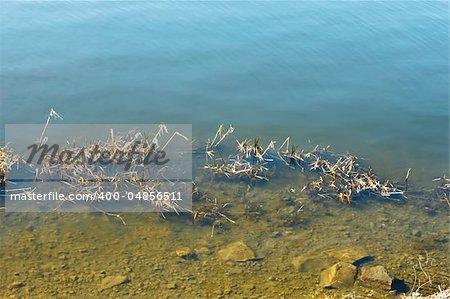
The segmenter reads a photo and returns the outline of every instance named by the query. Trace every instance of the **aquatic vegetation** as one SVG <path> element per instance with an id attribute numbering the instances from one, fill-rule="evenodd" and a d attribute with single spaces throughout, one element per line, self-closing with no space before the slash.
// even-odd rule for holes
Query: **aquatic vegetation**
<path id="1" fill-rule="evenodd" d="M 317 156 L 309 169 L 318 171 L 320 174 L 319 178 L 309 184 L 310 190 L 316 191 L 319 196 L 336 198 L 340 201 L 349 203 L 353 197 L 365 192 L 373 193 L 386 198 L 392 198 L 396 196 L 404 196 L 405 192 L 401 190 L 389 181 L 384 181 L 373 174 L 370 168 L 366 169 L 360 166 L 356 157 L 349 155 L 340 155 L 334 163 L 328 159 Z"/>
<path id="2" fill-rule="evenodd" d="M 6 184 L 8 171 L 9 170 L 14 166 L 18 164 L 21 159 L 20 158 L 17 154 L 16 154 L 10 149 L 6 147 L 7 146 L 3 147 L 0 146 L 0 186 L 4 186 Z"/>
<path id="3" fill-rule="evenodd" d="M 221 124 L 216 132 L 215 136 L 212 140 L 208 139 L 206 143 L 206 158 L 214 158 L 214 149 L 218 147 L 218 146 L 226 137 L 234 132 L 234 128 L 230 125 L 228 129 L 225 131 L 223 124 Z"/>
<path id="4" fill-rule="evenodd" d="M 225 160 L 221 155 L 218 146 L 226 137 L 234 132 L 234 128 L 230 125 L 228 129 L 225 132 L 223 125 L 220 125 L 212 141 L 208 140 L 206 144 L 206 161 L 204 168 L 211 171 L 217 175 L 223 175 L 229 178 L 231 177 L 246 178 L 253 180 L 267 180 L 266 170 L 267 171 L 266 163 L 272 160 L 266 156 L 269 149 L 273 148 L 274 143 L 271 141 L 265 149 L 258 138 L 251 142 L 247 139 L 240 141 L 236 141 L 238 145 L 238 153 L 232 157 Z M 218 154 L 219 158 L 215 158 Z"/>
<path id="5" fill-rule="evenodd" d="M 433 180 L 437 185 L 437 196 L 450 207 L 450 178 L 445 176 L 441 177 L 440 177 Z"/>
<path id="6" fill-rule="evenodd" d="M 227 209 L 232 205 L 229 203 L 219 203 L 215 197 L 214 199 L 198 190 L 197 186 L 193 182 L 193 196 L 192 200 L 196 202 L 195 210 L 189 212 L 191 212 L 195 223 L 206 224 L 211 225 L 211 236 L 212 238 L 217 227 L 221 228 L 225 222 L 231 223 L 235 223 L 237 222 L 229 217 L 231 217 L 227 211 Z"/>
<path id="7" fill-rule="evenodd" d="M 71 163 L 53 163 L 51 156 L 46 156 L 42 162 L 38 173 L 35 179 L 41 179 L 44 177 L 51 177 L 56 175 L 61 178 L 62 182 L 70 188 L 72 192 L 87 194 L 92 194 L 106 190 L 114 192 L 121 189 L 132 190 L 137 194 L 149 194 L 159 188 L 163 183 L 171 183 L 171 181 L 164 178 L 164 171 L 160 171 L 155 179 L 145 167 L 145 162 L 151 152 L 158 150 L 163 150 L 176 136 L 186 137 L 175 131 L 171 136 L 165 125 L 160 125 L 158 131 L 149 137 L 145 133 L 138 130 L 130 131 L 120 135 L 111 130 L 111 137 L 107 140 L 99 140 L 89 145 L 89 148 L 96 148 L 109 153 L 110 157 L 123 156 L 123 153 L 134 153 L 135 159 L 127 159 L 125 166 L 125 171 L 118 171 L 105 166 L 100 166 L 95 163 L 86 163 L 85 159 L 76 160 Z M 184 210 L 173 201 L 151 201 L 150 203 L 160 210 L 170 212 L 177 212 Z M 64 148 L 64 151 L 81 152 L 85 147 L 71 145 Z M 150 147 L 149 140 L 153 140 Z M 135 146 L 139 144 L 143 146 Z"/>
<path id="8" fill-rule="evenodd" d="M 319 197 L 349 203 L 356 197 L 365 194 L 373 194 L 385 198 L 405 198 L 410 172 L 408 168 L 403 189 L 388 180 L 382 179 L 374 174 L 371 169 L 360 165 L 358 158 L 354 155 L 333 153 L 328 147 L 321 148 L 317 146 L 310 150 L 302 149 L 296 145 L 292 145 L 289 136 L 276 148 L 277 142 L 272 140 L 265 144 L 259 138 L 235 140 L 230 154 L 229 140 L 235 129 L 231 124 L 228 128 L 220 125 L 213 138 L 207 140 L 205 148 L 205 161 L 204 168 L 215 175 L 230 179 L 248 180 L 249 182 L 268 181 L 269 177 L 284 167 L 308 173 L 315 177 L 305 186 L 293 186 L 289 192 L 295 193 L 297 189 L 302 191 L 306 190 Z M 43 158 L 36 172 L 35 180 L 40 180 L 50 177 L 57 177 L 73 192 L 90 194 L 110 188 L 113 192 L 122 188 L 135 190 L 142 193 L 155 191 L 162 183 L 171 181 L 151 179 L 149 174 L 145 172 L 139 160 L 129 161 L 128 172 L 111 172 L 108 168 L 88 163 L 81 159 L 72 163 L 54 163 L 51 155 Z M 148 150 L 150 141 L 157 149 L 164 150 L 174 138 L 188 139 L 178 132 L 169 132 L 168 127 L 161 123 L 156 131 L 148 135 L 137 130 L 118 134 L 111 129 L 108 140 L 98 140 L 88 145 L 78 145 L 68 142 L 63 149 L 78 153 L 85 147 L 95 147 L 108 150 L 111 156 L 122 153 L 132 151 L 143 160 Z M 216 228 L 225 223 L 236 223 L 227 211 L 231 203 L 220 203 L 215 199 L 205 195 L 193 183 L 193 196 L 196 207 L 192 210 L 181 207 L 175 201 L 155 201 L 151 203 L 162 212 L 161 214 L 165 219 L 164 212 L 188 212 L 192 214 L 195 222 L 206 223 L 212 226 L 211 236 Z M 303 203 L 280 211 L 289 222 L 296 222 L 303 209 Z M 245 204 L 243 215 L 255 217 L 262 214 L 262 204 L 249 201 Z M 63 119 L 58 113 L 51 108 L 39 142 L 46 142 L 45 132 L 51 119 Z M 444 177 L 439 180 L 441 190 L 447 190 L 448 200 L 449 179 Z M 2 173 L 6 173 L 6 151 L 2 147 Z M 125 225 L 124 219 L 119 215 L 99 210 L 107 215 L 116 217 Z M 136 143 L 148 146 L 134 147 Z M 276 171 L 269 172 L 276 164 Z M 14 162 L 19 163 L 16 156 Z"/>
<path id="9" fill-rule="evenodd" d="M 232 126 L 225 132 L 222 124 L 217 131 L 212 142 L 208 141 L 206 148 L 206 162 L 204 168 L 210 171 L 215 175 L 219 175 L 231 178 L 249 179 L 252 181 L 269 180 L 268 171 L 271 166 L 280 161 L 290 168 L 300 168 L 302 172 L 307 171 L 320 174 L 318 178 L 307 185 L 303 190 L 308 189 L 321 197 L 337 199 L 342 202 L 350 202 L 352 198 L 362 193 L 372 193 L 385 198 L 405 197 L 410 170 L 408 169 L 403 190 L 396 186 L 390 181 L 381 179 L 372 173 L 371 169 L 362 167 L 356 156 L 336 154 L 329 151 L 329 146 L 325 148 L 316 147 L 310 151 L 300 150 L 300 146 L 290 145 L 290 137 L 286 138 L 275 152 L 276 141 L 270 141 L 267 145 L 263 145 L 258 137 L 252 140 L 246 139 L 240 141 L 236 139 L 237 147 L 236 152 L 230 155 L 225 159 L 218 146 L 235 130 Z"/>
<path id="10" fill-rule="evenodd" d="M 299 146 L 291 145 L 289 136 L 276 150 L 276 141 L 271 141 L 267 144 L 263 144 L 259 138 L 236 140 L 236 150 L 226 157 L 222 148 L 224 142 L 235 130 L 231 125 L 226 129 L 220 125 L 213 138 L 207 140 L 205 150 L 205 169 L 218 176 L 248 180 L 253 182 L 269 180 L 269 169 L 276 164 L 284 165 L 290 168 L 299 168 L 303 172 L 308 172 L 318 174 L 317 178 L 304 187 L 301 191 L 308 190 L 323 198 L 330 198 L 349 203 L 354 197 L 364 193 L 371 193 L 386 198 L 405 197 L 410 170 L 408 170 L 403 191 L 388 180 L 379 179 L 370 169 L 361 166 L 356 156 L 331 153 L 329 147 L 323 148 L 317 146 L 311 150 L 300 150 Z M 73 163 L 55 163 L 52 155 L 41 156 L 40 168 L 36 170 L 36 179 L 59 176 L 65 184 L 77 192 L 90 193 L 103 190 L 105 182 L 112 183 L 114 192 L 122 184 L 133 187 L 143 192 L 150 192 L 156 188 L 159 182 L 149 180 L 149 175 L 143 172 L 141 163 L 134 161 L 127 161 L 127 172 L 109 173 L 106 168 L 86 162 L 86 153 L 79 161 L 74 159 Z M 148 145 L 149 141 L 161 151 L 176 137 L 187 139 L 181 134 L 175 131 L 171 136 L 165 125 L 160 125 L 157 132 L 150 136 L 138 131 L 127 132 L 123 135 L 115 135 L 112 129 L 110 139 L 104 141 L 100 140 L 88 145 L 88 148 L 100 148 L 109 152 L 111 157 L 119 156 L 124 153 L 132 151 L 144 161 L 149 146 L 135 147 L 136 144 Z M 63 119 L 55 110 L 51 109 L 41 135 L 39 139 L 41 143 L 46 141 L 45 132 L 51 119 Z M 69 143 L 63 150 L 77 153 L 84 152 L 85 148 Z M 165 210 L 178 212 L 179 210 L 172 201 L 169 206 L 161 207 Z M 6 163 L 2 162 L 2 178 L 4 183 L 6 175 Z M 448 188 L 448 179 L 443 178 L 441 188 Z M 165 139 L 165 144 L 160 144 L 160 140 L 169 133 L 170 137 Z M 7 157 L 3 148 L 2 153 L 2 161 Z M 158 204 L 169 204 L 165 201 Z"/>
<path id="11" fill-rule="evenodd" d="M 91 197 L 90 204 L 100 200 L 97 195 L 105 191 L 113 193 L 121 189 L 141 195 L 151 194 L 156 191 L 165 190 L 163 186 L 175 184 L 165 177 L 166 171 L 178 172 L 177 165 L 170 167 L 158 160 L 160 157 L 165 158 L 161 154 L 175 138 L 180 138 L 184 141 L 188 141 L 187 137 L 177 131 L 170 132 L 166 125 L 162 124 L 157 127 L 154 132 L 145 132 L 135 129 L 125 132 L 116 132 L 111 128 L 105 138 L 91 141 L 81 141 L 81 144 L 68 140 L 62 145 L 54 144 L 50 148 L 47 144 L 46 132 L 51 119 L 63 119 L 52 107 L 49 113 L 38 143 L 28 147 L 31 151 L 30 158 L 19 157 L 12 152 L 8 152 L 3 147 L 1 152 L 2 182 L 6 180 L 6 170 L 14 164 L 34 174 L 34 181 L 59 181 L 67 194 L 83 194 L 83 197 Z M 164 212 L 178 212 L 187 210 L 173 200 L 148 200 L 144 198 L 141 205 L 148 205 L 161 212 L 164 217 Z M 125 225 L 125 222 L 120 215 L 105 212 L 92 204 L 92 208 L 108 215 L 118 217 Z M 149 169 L 144 166 L 152 163 L 157 164 L 159 168 Z M 54 209 L 61 210 L 62 205 L 67 203 L 62 200 Z M 22 189 L 15 191 L 23 193 L 31 192 L 31 188 Z M 37 156 L 37 162 L 31 161 Z M 120 164 L 124 167 L 119 169 Z"/>
<path id="12" fill-rule="evenodd" d="M 439 183 L 438 188 L 445 191 L 449 191 L 450 189 L 450 178 L 445 176 L 439 178 L 437 178 L 432 181 Z"/>
<path id="13" fill-rule="evenodd" d="M 211 236 L 213 238 L 216 227 L 221 227 L 224 221 L 235 224 L 235 220 L 231 219 L 227 214 L 226 210 L 230 205 L 230 203 L 220 204 L 215 197 L 213 200 L 206 195 L 201 193 L 198 190 L 196 191 L 198 203 L 196 206 L 195 210 L 192 211 L 194 221 L 197 223 L 206 223 L 211 225 Z"/>

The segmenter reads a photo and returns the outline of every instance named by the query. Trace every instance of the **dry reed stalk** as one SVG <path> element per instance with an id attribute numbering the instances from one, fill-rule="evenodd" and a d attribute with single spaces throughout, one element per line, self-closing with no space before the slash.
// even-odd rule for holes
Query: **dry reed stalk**
<path id="1" fill-rule="evenodd" d="M 450 298 L 450 289 L 445 289 L 447 290 L 441 290 L 434 294 L 427 296 L 423 296 L 418 292 L 414 292 L 411 294 L 407 296 L 403 296 L 402 299 L 446 299 Z"/>
<path id="2" fill-rule="evenodd" d="M 450 178 L 444 175 L 444 176 L 434 179 L 433 180 L 434 183 L 437 184 L 437 189 L 436 191 L 437 195 L 440 199 L 442 201 L 446 203 L 449 208 L 450 206 Z"/>
<path id="3" fill-rule="evenodd" d="M 331 153 L 328 145 L 325 149 L 317 146 L 311 151 L 300 150 L 298 146 L 290 144 L 291 140 L 288 136 L 274 153 L 276 141 L 270 141 L 266 148 L 257 137 L 252 141 L 245 139 L 241 141 L 237 140 L 237 152 L 230 155 L 228 159 L 220 158 L 213 158 L 217 155 L 223 156 L 214 144 L 218 138 L 221 143 L 230 134 L 234 132 L 234 128 L 225 132 L 222 124 L 217 131 L 212 143 L 208 141 L 206 148 L 207 152 L 205 168 L 211 171 L 216 175 L 221 175 L 227 178 L 247 178 L 253 180 L 268 180 L 267 172 L 277 159 L 292 169 L 298 167 L 303 171 L 307 170 L 321 174 L 318 179 L 312 182 L 308 186 L 310 190 L 325 198 L 335 198 L 342 202 L 350 202 L 353 197 L 363 192 L 369 192 L 385 198 L 393 198 L 397 196 L 407 197 L 404 194 L 407 189 L 410 170 L 408 170 L 405 180 L 405 191 L 401 190 L 388 181 L 383 180 L 375 176 L 371 171 L 360 166 L 357 157 L 350 155 L 342 155 Z"/>
<path id="4" fill-rule="evenodd" d="M 162 182 L 174 183 L 164 178 L 164 169 L 159 170 L 157 179 L 149 179 L 150 175 L 148 169 L 142 164 L 150 148 L 149 139 L 155 146 L 154 151 L 163 151 L 176 137 L 188 141 L 187 137 L 178 132 L 173 132 L 171 136 L 168 129 L 164 124 L 160 124 L 157 130 L 148 136 L 139 130 L 134 130 L 117 135 L 111 128 L 109 140 L 99 140 L 77 146 L 74 142 L 67 141 L 67 145 L 61 146 L 60 151 L 68 150 L 73 153 L 78 153 L 82 150 L 91 149 L 97 147 L 101 152 L 105 151 L 110 153 L 110 157 L 115 157 L 116 154 L 134 152 L 136 159 L 132 160 L 128 171 L 112 172 L 115 170 L 93 163 L 88 163 L 84 158 L 68 163 L 53 163 L 51 155 L 46 155 L 40 165 L 35 165 L 35 181 L 57 178 L 73 193 L 95 194 L 97 192 L 122 190 L 136 190 L 136 192 L 148 192 L 155 191 Z M 163 212 L 178 212 L 186 210 L 172 201 L 150 201 L 149 204 L 154 204 L 154 208 L 158 208 Z M 8 157 L 6 149 L 2 147 L 0 153 L 0 182 L 5 183 L 7 168 L 14 163 L 8 163 Z M 49 113 L 39 140 L 40 145 L 46 143 L 47 139 L 45 135 L 48 125 L 52 119 L 63 119 L 52 107 Z M 106 215 L 117 217 L 124 224 L 126 223 L 120 215 L 106 212 L 93 207 Z M 106 190 L 105 183 L 109 183 L 114 190 Z M 16 156 L 10 155 L 16 160 L 9 160 L 17 164 L 19 160 Z M 143 146 L 135 147 L 136 141 Z"/>
<path id="5" fill-rule="evenodd" d="M 213 237 L 216 229 L 216 227 L 222 227 L 224 221 L 235 224 L 237 222 L 229 217 L 227 214 L 226 210 L 230 205 L 229 203 L 221 204 L 218 203 L 217 199 L 212 199 L 205 195 L 200 193 L 197 189 L 198 198 L 201 201 L 196 209 L 192 212 L 194 221 L 195 223 L 199 222 L 211 224 L 211 232 L 210 237 Z"/>
<path id="6" fill-rule="evenodd" d="M 413 266 L 414 274 L 414 279 L 413 284 L 408 295 L 404 295 L 401 299 L 431 299 L 450 298 L 450 290 L 448 287 L 449 277 L 449 273 L 444 273 L 433 271 L 433 263 L 427 251 L 425 249 L 425 257 L 421 258 L 417 258 L 417 264 Z"/>
<path id="7" fill-rule="evenodd" d="M 6 181 L 6 152 L 4 148 L 5 147 L 0 147 L 0 186 L 4 186 Z"/>
<path id="8" fill-rule="evenodd" d="M 63 118 L 52 108 L 51 108 L 48 114 L 47 119 L 42 132 L 39 139 L 39 144 L 41 144 L 45 143 L 45 140 L 44 135 L 46 131 L 51 119 L 58 119 L 63 120 Z"/>
<path id="9" fill-rule="evenodd" d="M 6 146 L 2 147 L 0 147 L 0 186 L 5 186 L 6 182 L 7 182 L 8 172 L 12 167 L 17 166 L 21 160 L 21 158 L 10 149 Z"/>

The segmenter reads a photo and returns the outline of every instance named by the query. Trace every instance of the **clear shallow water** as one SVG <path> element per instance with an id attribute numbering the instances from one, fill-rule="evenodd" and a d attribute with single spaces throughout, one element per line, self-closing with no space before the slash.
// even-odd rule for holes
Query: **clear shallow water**
<path id="1" fill-rule="evenodd" d="M 231 3 L 89 2 L 64 3 L 52 2 L 13 2 L 1 3 L 1 61 L 2 123 L 43 123 L 49 108 L 53 107 L 64 116 L 66 123 L 192 123 L 197 139 L 202 141 L 213 133 L 219 123 L 232 123 L 244 136 L 282 139 L 289 135 L 300 145 L 311 143 L 331 144 L 336 151 L 351 152 L 368 159 L 374 168 L 393 179 L 401 179 L 408 167 L 412 167 L 417 184 L 428 184 L 432 178 L 448 173 L 448 98 L 449 94 L 448 81 L 448 2 L 335 2 Z"/>
<path id="2" fill-rule="evenodd" d="M 448 286 L 448 206 L 431 194 L 416 192 L 421 186 L 429 186 L 431 178 L 448 173 L 448 69 L 448 4 L 443 2 L 359 2 L 207 3 L 71 2 L 1 2 L 0 76 L 1 75 L 1 123 L 43 123 L 50 106 L 62 114 L 66 123 L 192 123 L 195 138 L 201 142 L 212 135 L 219 123 L 232 123 L 240 136 L 284 139 L 288 135 L 299 145 L 330 144 L 338 152 L 352 152 L 367 159 L 382 177 L 403 180 L 407 167 L 413 167 L 411 182 L 414 186 L 408 201 L 393 202 L 370 198 L 345 205 L 310 197 L 305 193 L 291 193 L 288 188 L 302 189 L 307 179 L 299 173 L 287 172 L 256 188 L 243 184 L 214 181 L 197 169 L 199 190 L 222 203 L 230 203 L 229 215 L 237 224 L 225 222 L 211 239 L 211 224 L 194 223 L 190 214 L 163 220 L 158 214 L 124 215 L 127 227 L 117 219 L 95 214 L 0 214 L 1 264 L 6 273 L 2 277 L 0 295 L 23 297 L 75 296 L 88 298 L 119 297 L 201 298 L 257 296 L 299 298 L 337 297 L 353 292 L 364 297 L 383 298 L 387 296 L 357 284 L 350 290 L 324 290 L 317 285 L 321 266 L 313 264 L 309 271 L 299 272 L 291 263 L 296 257 L 309 256 L 322 259 L 324 250 L 362 247 L 394 275 L 412 287 L 419 259 L 438 285 Z M 240 264 L 225 263 L 218 258 L 218 251 L 234 241 L 244 241 L 263 260 Z M 110 275 L 127 275 L 131 283 L 101 291 L 101 280 Z M 189 246 L 199 254 L 199 260 L 187 261 L 176 257 L 176 249 Z M 261 217 L 243 215 L 248 204 L 262 206 Z M 292 220 L 292 197 L 305 206 L 299 217 Z"/>

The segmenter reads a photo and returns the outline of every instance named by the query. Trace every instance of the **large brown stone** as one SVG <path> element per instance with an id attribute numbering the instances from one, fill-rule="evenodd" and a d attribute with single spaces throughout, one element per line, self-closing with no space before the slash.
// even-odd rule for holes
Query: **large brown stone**
<path id="1" fill-rule="evenodd" d="M 255 255 L 253 251 L 244 243 L 240 241 L 239 241 L 229 244 L 222 249 L 218 251 L 218 255 L 222 260 L 231 261 L 242 262 L 250 260 L 255 259 Z"/>
<path id="2" fill-rule="evenodd" d="M 359 279 L 366 285 L 371 287 L 375 289 L 381 289 L 385 291 L 389 291 L 392 287 L 393 277 L 383 266 L 379 265 L 380 266 L 371 266 L 361 267 L 361 273 Z"/>
<path id="3" fill-rule="evenodd" d="M 320 274 L 320 286 L 326 288 L 349 288 L 353 286 L 355 278 L 357 272 L 357 268 L 353 265 L 349 263 L 339 262 L 324 270 Z"/>
<path id="4" fill-rule="evenodd" d="M 291 262 L 296 269 L 301 272 L 305 272 L 316 273 L 329 267 L 338 261 L 334 258 L 329 256 L 317 255 L 318 256 L 310 255 L 303 255 L 294 258 Z"/>

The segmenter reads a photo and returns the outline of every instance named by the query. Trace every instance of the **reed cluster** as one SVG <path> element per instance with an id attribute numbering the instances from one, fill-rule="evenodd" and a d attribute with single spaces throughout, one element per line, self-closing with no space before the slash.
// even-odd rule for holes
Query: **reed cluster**
<path id="1" fill-rule="evenodd" d="M 19 163 L 20 159 L 20 157 L 10 149 L 6 147 L 7 146 L 3 147 L 0 146 L 0 186 L 4 186 L 6 183 L 8 175 L 8 171 L 14 166 Z"/>
<path id="2" fill-rule="evenodd" d="M 316 156 L 314 161 L 310 165 L 310 170 L 314 170 L 320 173 L 319 178 L 309 184 L 309 188 L 316 191 L 319 196 L 336 198 L 340 201 L 349 203 L 352 198 L 365 192 L 375 194 L 383 197 L 390 198 L 397 196 L 405 196 L 405 192 L 387 180 L 382 180 L 372 173 L 370 168 L 366 169 L 360 166 L 356 157 L 351 155 L 341 155 L 335 162 L 328 159 Z"/>
<path id="3" fill-rule="evenodd" d="M 212 143 L 207 142 L 207 154 L 206 158 L 207 162 L 203 168 L 210 170 L 217 175 L 221 174 L 229 178 L 231 177 L 248 178 L 254 180 L 268 180 L 267 175 L 267 169 L 266 164 L 272 160 L 267 154 L 269 149 L 273 148 L 273 144 L 272 142 L 264 148 L 259 139 L 254 139 L 252 142 L 247 139 L 241 141 L 237 141 L 238 147 L 238 153 L 230 157 L 226 160 L 221 157 L 216 159 L 217 148 L 224 137 L 228 135 L 231 130 L 235 130 L 231 127 L 224 133 L 222 132 L 223 128 L 221 125 L 215 136 L 221 136 L 218 143 L 214 143 L 214 138 Z"/>
<path id="4" fill-rule="evenodd" d="M 110 136 L 104 139 L 92 141 L 88 144 L 77 144 L 73 141 L 67 141 L 66 145 L 58 146 L 56 154 L 41 155 L 37 164 L 31 164 L 13 153 L 6 152 L 5 148 L 1 148 L 1 177 L 3 184 L 6 179 L 6 171 L 13 163 L 23 164 L 25 169 L 31 167 L 27 171 L 34 171 L 35 181 L 59 181 L 66 190 L 73 194 L 80 193 L 97 198 L 96 194 L 107 191 L 114 192 L 121 190 L 131 191 L 137 194 L 149 194 L 155 191 L 160 191 L 163 184 L 174 184 L 164 176 L 166 170 L 177 171 L 177 170 L 166 165 L 158 169 L 146 167 L 145 161 L 149 156 L 149 152 L 163 151 L 175 138 L 189 139 L 178 132 L 169 132 L 168 127 L 162 124 L 153 132 L 144 132 L 137 130 L 120 133 L 110 130 Z M 185 210 L 172 200 L 144 201 L 156 209 L 163 212 L 177 212 Z M 39 140 L 39 145 L 46 145 L 47 138 L 45 133 L 51 119 L 63 119 L 55 110 L 51 109 Z M 101 163 L 99 159 L 104 160 L 115 161 L 114 157 L 121 157 L 121 162 Z M 29 187 L 16 190 L 22 192 L 32 192 Z M 70 153 L 63 160 L 60 156 L 64 153 Z M 97 152 L 89 158 L 88 152 Z M 124 157 L 129 155 L 133 154 L 133 159 Z M 106 213 L 112 216 L 119 216 L 115 214 Z M 107 157 L 102 155 L 107 152 Z M 125 166 L 120 168 L 119 164 Z M 59 157 L 59 162 L 55 157 Z M 48 153 L 51 153 L 48 147 Z M 94 204 L 93 208 L 97 209 Z"/>
<path id="5" fill-rule="evenodd" d="M 352 155 L 333 154 L 328 147 L 324 148 L 317 146 L 311 150 L 300 150 L 299 146 L 291 145 L 289 137 L 276 149 L 276 141 L 270 141 L 267 145 L 262 144 L 259 138 L 253 139 L 236 140 L 236 151 L 225 159 L 220 147 L 224 140 L 235 131 L 231 125 L 227 130 L 222 124 L 218 129 L 212 141 L 208 141 L 206 147 L 206 162 L 204 168 L 209 170 L 216 175 L 220 175 L 230 178 L 234 177 L 255 180 L 269 180 L 268 171 L 271 166 L 281 163 L 290 168 L 299 168 L 302 172 L 306 171 L 318 174 L 318 178 L 307 185 L 303 190 L 308 189 L 322 197 L 337 199 L 342 202 L 350 202 L 352 198 L 364 192 L 371 193 L 387 198 L 392 198 L 398 196 L 405 196 L 409 174 L 409 169 L 405 182 L 404 191 L 387 180 L 380 179 L 368 168 L 363 168 L 359 163 L 358 158 Z"/>
<path id="6" fill-rule="evenodd" d="M 433 182 L 434 182 L 438 184 L 438 189 L 445 191 L 450 191 L 450 178 L 445 176 L 434 179 Z"/>
<path id="7" fill-rule="evenodd" d="M 450 207 L 450 178 L 446 176 L 442 176 L 433 180 L 433 182 L 437 184 L 437 192 L 436 190 L 437 195 L 443 202 L 447 203 L 448 207 Z"/>
<path id="8" fill-rule="evenodd" d="M 77 153 L 83 152 L 86 147 L 100 149 L 99 151 L 108 153 L 108 159 L 128 153 L 134 152 L 135 159 L 127 159 L 125 171 L 121 169 L 116 169 L 114 164 L 103 166 L 99 163 L 90 163 L 84 159 L 75 159 L 70 163 L 54 163 L 51 156 L 47 155 L 36 170 L 36 180 L 42 180 L 50 178 L 56 178 L 66 185 L 72 193 L 92 194 L 105 191 L 114 192 L 121 190 L 132 191 L 137 194 L 147 194 L 151 192 L 160 190 L 161 185 L 172 182 L 164 177 L 164 172 L 167 168 L 159 169 L 157 173 L 147 167 L 143 163 L 151 148 L 164 149 L 177 136 L 186 137 L 177 132 L 169 132 L 166 126 L 161 124 L 157 131 L 149 134 L 135 130 L 116 135 L 111 129 L 110 136 L 107 140 L 97 140 L 91 144 L 78 146 L 69 144 L 61 150 Z M 174 200 L 148 201 L 159 211 L 178 212 L 183 210 Z M 136 144 L 142 145 L 137 148 Z"/>

